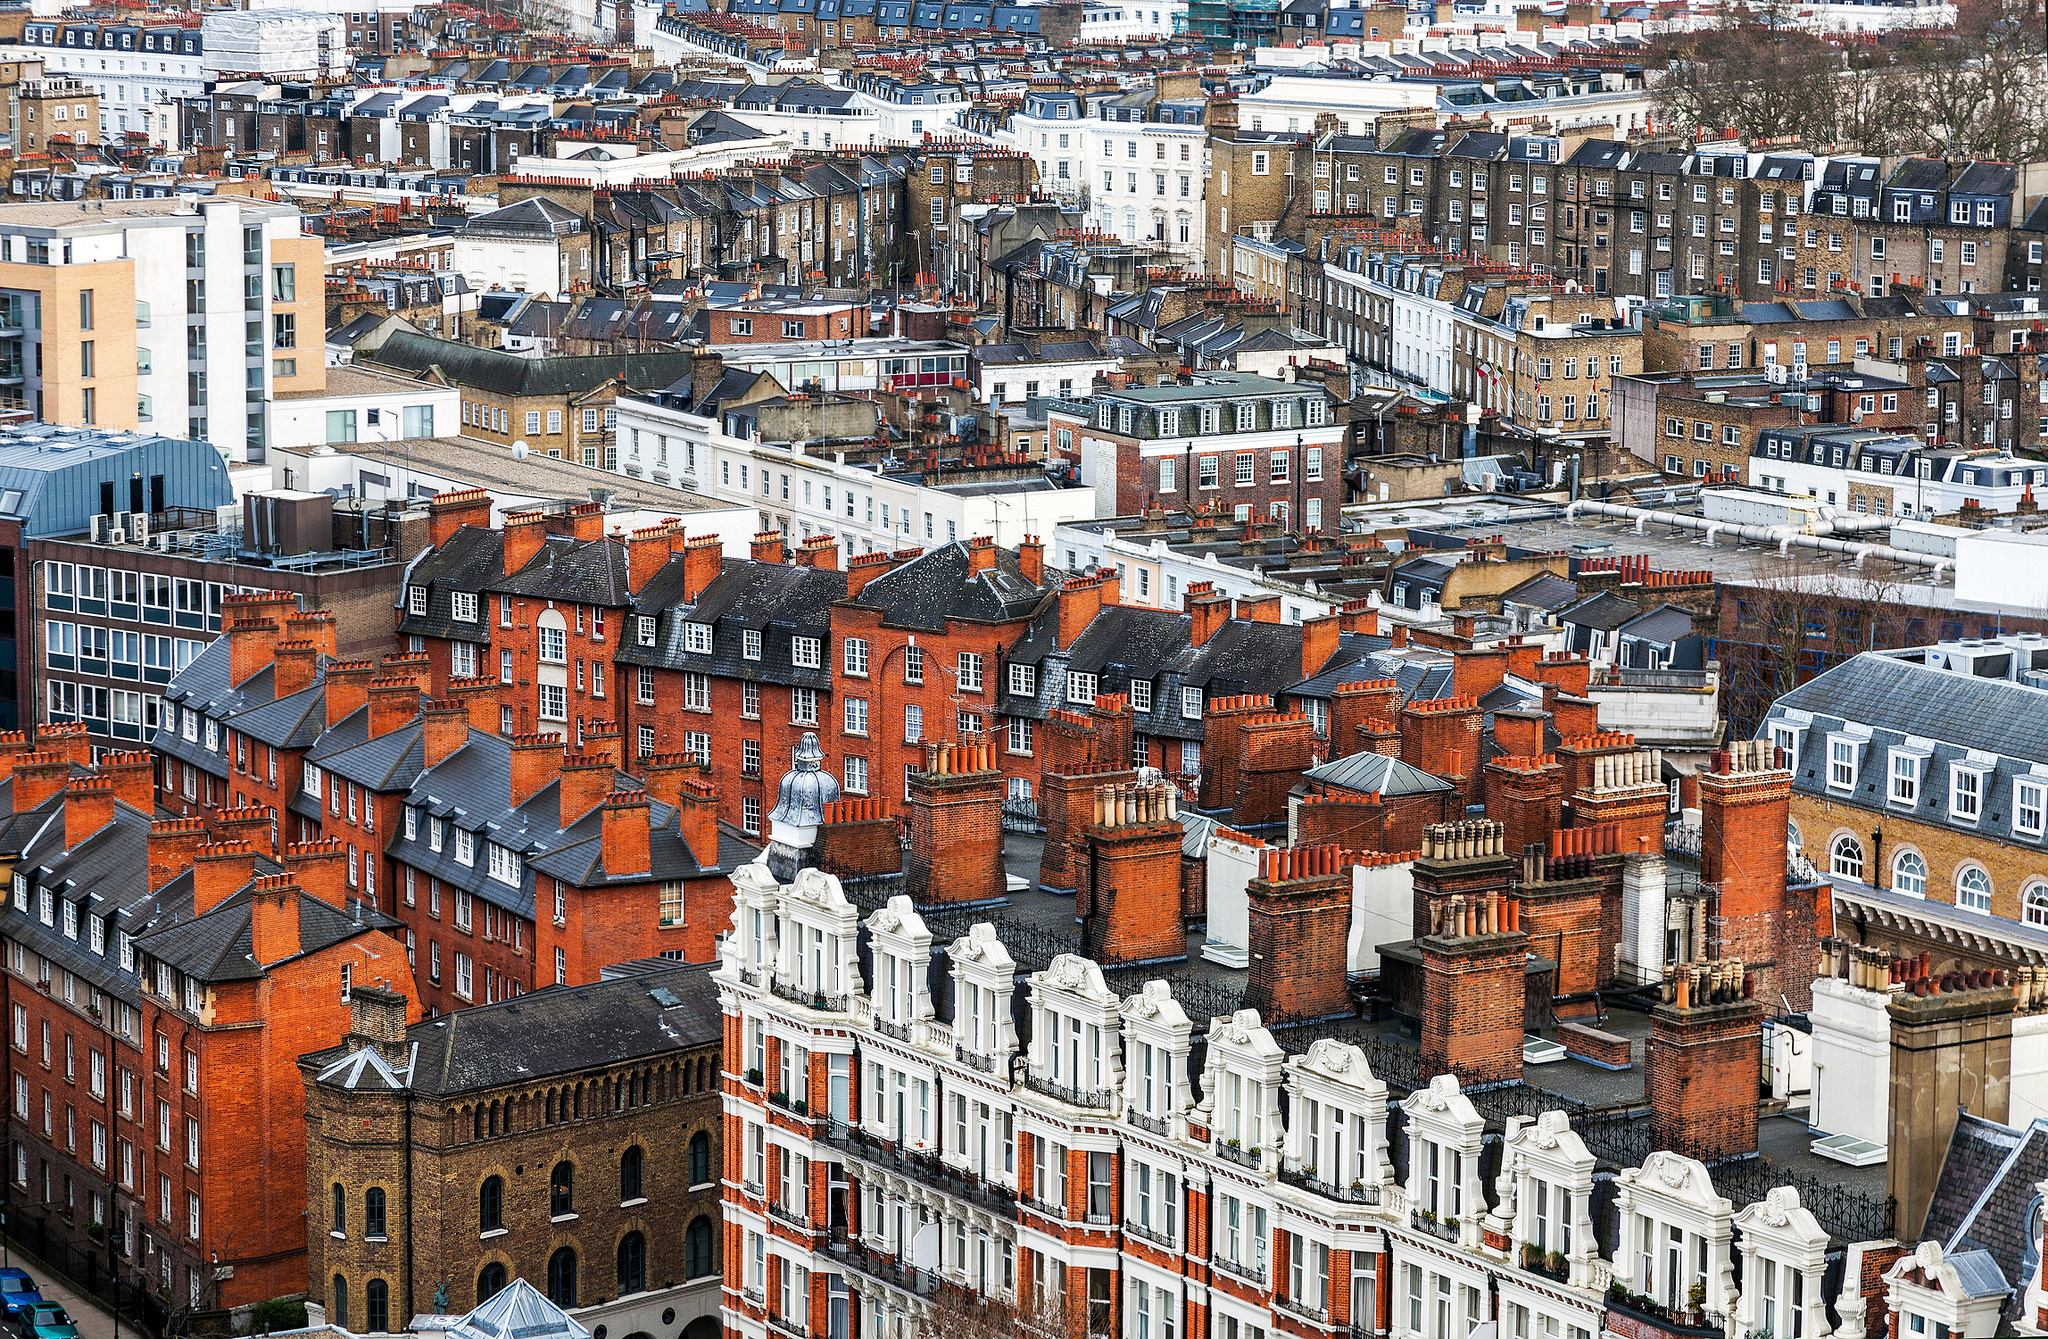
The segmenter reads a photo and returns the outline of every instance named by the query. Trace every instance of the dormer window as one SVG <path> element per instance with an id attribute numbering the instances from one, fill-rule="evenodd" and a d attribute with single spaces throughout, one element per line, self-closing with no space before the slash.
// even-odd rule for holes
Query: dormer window
<path id="1" fill-rule="evenodd" d="M 1859 771 L 1862 750 L 1867 743 L 1867 739 L 1845 734 L 1830 734 L 1828 742 L 1828 763 L 1827 786 L 1830 791 L 1846 792 L 1853 791 Z"/>
<path id="2" fill-rule="evenodd" d="M 1949 815 L 1952 821 L 1974 825 L 1981 817 L 1986 775 L 1990 770 L 1987 765 L 1968 763 L 1953 763 L 1950 769 L 1950 792 Z"/>
<path id="3" fill-rule="evenodd" d="M 713 625 L 697 622 L 686 622 L 685 627 L 685 650 L 694 654 L 710 654 L 713 649 Z M 644 644 L 652 644 L 652 620 L 642 617 Z"/>

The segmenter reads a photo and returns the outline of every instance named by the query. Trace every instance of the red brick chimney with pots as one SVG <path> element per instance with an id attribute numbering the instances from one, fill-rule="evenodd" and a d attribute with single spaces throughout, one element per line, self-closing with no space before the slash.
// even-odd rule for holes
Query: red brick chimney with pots
<path id="1" fill-rule="evenodd" d="M 629 590 L 636 595 L 665 567 L 672 553 L 672 544 L 681 531 L 680 523 L 672 517 L 655 526 L 637 528 L 630 532 L 626 543 Z"/>
<path id="2" fill-rule="evenodd" d="M 422 701 L 424 765 L 428 767 L 437 766 L 467 744 L 471 727 L 469 710 L 460 700 L 429 700 Z"/>
<path id="3" fill-rule="evenodd" d="M 155 771 L 153 755 L 145 750 L 123 750 L 103 754 L 98 765 L 99 774 L 111 781 L 117 799 L 146 815 L 155 814 Z"/>
<path id="4" fill-rule="evenodd" d="M 17 814 L 31 812 L 62 792 L 70 781 L 73 764 L 61 753 L 39 751 L 16 757 L 12 782 L 14 810 Z"/>
<path id="5" fill-rule="evenodd" d="M 1539 682 L 1539 667 L 1543 654 L 1542 644 L 1524 641 L 1519 633 L 1504 644 L 1509 656 L 1509 674 L 1530 683 Z"/>
<path id="6" fill-rule="evenodd" d="M 197 852 L 209 842 L 204 821 L 197 819 L 160 819 L 152 822 L 147 843 L 148 889 L 155 892 L 166 883 L 193 868 Z"/>
<path id="7" fill-rule="evenodd" d="M 1551 832 L 1561 826 L 1564 771 L 1555 755 L 1540 754 L 1532 756 L 1501 756 L 1486 766 L 1484 800 L 1487 814 L 1505 825 L 1504 849 L 1512 855 L 1522 852 L 1530 845 L 1546 841 Z"/>
<path id="8" fill-rule="evenodd" d="M 84 722 L 67 722 L 42 727 L 38 733 L 38 749 L 43 752 L 56 753 L 80 768 L 89 766 L 92 760 L 92 739 Z"/>
<path id="9" fill-rule="evenodd" d="M 1592 668 L 1590 659 L 1586 657 L 1546 657 L 1538 661 L 1536 669 L 1538 681 L 1555 684 L 1562 692 L 1579 697 L 1584 697 L 1589 688 Z"/>
<path id="10" fill-rule="evenodd" d="M 1019 569 L 1023 576 L 1035 586 L 1043 587 L 1044 583 L 1044 546 L 1040 538 L 1034 535 L 1027 535 L 1018 545 L 1017 550 Z"/>
<path id="11" fill-rule="evenodd" d="M 1786 892 L 1786 841 L 1792 773 L 1776 764 L 1775 747 L 1768 741 L 1751 740 L 1712 753 L 1709 767 L 1697 773 L 1702 829 L 1700 882 L 1720 890 L 1708 906 L 1708 915 L 1721 917 L 1719 947 L 1723 956 L 1742 960 L 1757 997 L 1777 1004 L 1782 993 L 1798 1011 L 1810 1005 L 1810 963 L 1806 959 L 1816 930 L 1811 920 L 1794 915 Z"/>
<path id="12" fill-rule="evenodd" d="M 562 741 L 555 736 L 542 734 L 514 735 L 510 738 L 510 805 L 517 808 L 556 780 L 563 761 Z M 572 820 L 564 805 L 562 816 L 564 827 Z"/>
<path id="13" fill-rule="evenodd" d="M 1302 637 L 1300 662 L 1302 679 L 1306 680 L 1318 674 L 1340 647 L 1341 619 L 1333 614 L 1305 620 L 1300 624 Z"/>
<path id="14" fill-rule="evenodd" d="M 1453 653 L 1453 693 L 1479 698 L 1502 684 L 1510 671 L 1510 653 L 1504 645 L 1482 648 L 1458 650 Z"/>
<path id="15" fill-rule="evenodd" d="M 1299 783 L 1319 749 L 1312 720 L 1303 712 L 1240 717 L 1237 756 L 1240 770 L 1232 822 L 1238 827 L 1252 827 L 1285 819 L 1290 791 Z"/>
<path id="16" fill-rule="evenodd" d="M 1231 617 L 1231 603 L 1228 597 L 1216 592 L 1211 582 L 1192 582 L 1187 586 L 1183 606 L 1191 618 L 1190 645 L 1204 645 Z"/>
<path id="17" fill-rule="evenodd" d="M 1105 601 L 1105 581 L 1100 575 L 1070 578 L 1063 582 L 1057 595 L 1057 615 L 1056 640 L 1059 648 L 1070 647 L 1074 641 L 1089 625 L 1105 603 L 1115 603 L 1113 594 Z"/>
<path id="18" fill-rule="evenodd" d="M 894 566 L 887 552 L 877 552 L 851 556 L 847 563 L 847 599 L 856 599 L 870 581 L 893 570 Z"/>
<path id="19" fill-rule="evenodd" d="M 1276 624 L 1280 622 L 1280 598 L 1276 593 L 1266 595 L 1239 597 L 1235 603 L 1236 618 L 1244 621 Z"/>
<path id="20" fill-rule="evenodd" d="M 1607 825 L 1555 830 L 1522 852 L 1523 868 L 1519 887 L 1521 926 L 1538 952 L 1559 964 L 1551 990 L 1556 997 L 1586 996 L 1613 983 L 1614 946 L 1620 938 L 1621 856 L 1616 845 L 1616 829 Z M 1560 1015 L 1595 1012 L 1595 1002 L 1557 1006 Z"/>
<path id="21" fill-rule="evenodd" d="M 702 778 L 706 769 L 694 756 L 686 753 L 665 753 L 652 755 L 640 760 L 642 786 L 653 802 L 678 806 L 685 782 Z"/>
<path id="22" fill-rule="evenodd" d="M 379 677 L 371 682 L 368 689 L 369 707 L 369 721 L 368 738 L 381 738 L 413 721 L 419 714 L 421 698 L 419 686 L 410 678 Z"/>
<path id="23" fill-rule="evenodd" d="M 482 488 L 463 488 L 438 492 L 428 503 L 430 522 L 430 545 L 437 549 L 449 542 L 460 528 L 467 525 L 484 530 L 491 529 L 492 497 Z"/>
<path id="24" fill-rule="evenodd" d="M 547 517 L 543 513 L 535 511 L 507 512 L 502 521 L 502 546 L 503 574 L 510 577 L 528 565 L 544 546 L 548 534 Z"/>
<path id="25" fill-rule="evenodd" d="M 1340 684 L 1333 690 L 1330 709 L 1329 744 L 1332 757 L 1346 757 L 1367 748 L 1359 728 L 1368 720 L 1391 717 L 1397 709 L 1401 691 L 1395 679 L 1377 679 Z"/>
<path id="26" fill-rule="evenodd" d="M 1376 610 L 1372 608 L 1370 600 L 1361 598 L 1345 602 L 1338 612 L 1343 631 L 1371 636 L 1379 634 L 1379 618 Z"/>
<path id="27" fill-rule="evenodd" d="M 828 571 L 838 570 L 838 547 L 835 535 L 821 534 L 802 541 L 795 554 L 796 566 Z"/>
<path id="28" fill-rule="evenodd" d="M 916 905 L 993 902 L 1005 896 L 1008 882 L 1001 863 L 1003 776 L 995 767 L 993 743 L 926 743 L 924 771 L 912 777 L 908 802 L 910 846 L 905 872 L 905 891 Z"/>
<path id="29" fill-rule="evenodd" d="M 1705 1160 L 1756 1153 L 1761 1043 L 1761 1007 L 1754 995 L 1755 983 L 1740 962 L 1724 959 L 1685 964 L 1667 970 L 1663 1002 L 1653 1009 L 1644 1063 L 1653 1146 Z"/>
<path id="30" fill-rule="evenodd" d="M 989 536 L 974 536 L 966 541 L 968 560 L 968 575 L 972 576 L 995 567 L 997 558 L 993 537 Z"/>
<path id="31" fill-rule="evenodd" d="M 1520 928 L 1520 906 L 1506 894 L 1512 862 L 1502 848 L 1504 832 L 1499 822 L 1477 820 L 1431 827 L 1415 867 L 1419 899 L 1426 866 L 1432 872 L 1435 891 L 1454 885 L 1463 891 L 1429 898 L 1431 920 L 1417 924 L 1416 948 L 1421 958 L 1419 1060 L 1422 1074 L 1454 1073 L 1464 1087 L 1517 1080 L 1521 1077 L 1527 988 L 1526 957 L 1531 940 Z"/>
<path id="32" fill-rule="evenodd" d="M 1135 771 L 1129 767 L 1130 746 L 1126 741 L 1123 757 L 1115 763 L 1099 763 L 1094 717 L 1064 708 L 1054 708 L 1036 736 L 1041 762 L 1038 796 L 1039 818 L 1045 829 L 1039 872 L 1040 887 L 1062 893 L 1072 892 L 1077 886 L 1077 836 L 1093 814 L 1092 792 L 1098 787 L 1135 780 Z"/>
<path id="33" fill-rule="evenodd" d="M 199 847 L 193 858 L 194 915 L 202 915 L 248 884 L 254 875 L 256 849 L 245 842 L 207 843 Z"/>
<path id="34" fill-rule="evenodd" d="M 1386 810 L 1378 795 L 1365 796 L 1347 795 L 1309 795 L 1298 798 L 1292 810 L 1289 846 L 1300 847 L 1328 844 L 1350 851 L 1377 851 L 1382 850 Z"/>
<path id="35" fill-rule="evenodd" d="M 1269 848 L 1260 852 L 1259 875 L 1247 885 L 1249 974 L 1244 1004 L 1259 1011 L 1262 1021 L 1307 1020 L 1345 1015 L 1353 1011 L 1347 985 L 1347 948 L 1351 909 L 1351 857 L 1335 846 L 1317 846 L 1285 850 Z"/>
<path id="36" fill-rule="evenodd" d="M 1265 696 L 1245 695 L 1209 698 L 1205 707 L 1198 803 L 1205 810 L 1227 809 L 1236 806 L 1242 775 L 1242 762 L 1240 724 L 1244 718 L 1272 713 L 1271 699 Z"/>
<path id="37" fill-rule="evenodd" d="M 319 647 L 308 639 L 280 642 L 272 651 L 274 692 L 276 698 L 288 697 L 312 687 L 317 682 Z"/>
<path id="38" fill-rule="evenodd" d="M 560 797 L 560 820 L 563 827 L 568 827 L 590 813 L 612 792 L 616 768 L 608 757 L 571 754 L 559 759 Z"/>
<path id="39" fill-rule="evenodd" d="M 786 558 L 782 534 L 778 531 L 756 532 L 750 543 L 750 557 L 756 561 L 780 564 L 784 563 Z"/>
<path id="40" fill-rule="evenodd" d="M 300 890 L 293 885 L 289 875 L 273 875 L 258 879 L 250 901 L 252 956 L 260 964 L 266 966 L 297 955 L 302 947 L 299 919 Z"/>
<path id="41" fill-rule="evenodd" d="M 606 874 L 613 877 L 650 874 L 650 803 L 644 790 L 613 792 L 603 802 L 601 829 L 602 860 Z"/>
<path id="42" fill-rule="evenodd" d="M 282 637 L 280 629 L 268 618 L 239 618 L 228 626 L 229 654 L 230 660 L 229 677 L 231 685 L 239 687 L 271 663 L 273 650 Z"/>
<path id="43" fill-rule="evenodd" d="M 1401 740 L 1401 761 L 1452 783 L 1468 803 L 1478 784 L 1479 753 L 1483 716 L 1476 699 L 1463 694 L 1444 698 L 1410 702 L 1401 709 L 1399 721 Z"/>
<path id="44" fill-rule="evenodd" d="M 212 825 L 218 842 L 245 842 L 258 852 L 274 852 L 275 848 L 272 839 L 272 828 L 275 812 L 271 807 L 244 803 L 215 813 Z"/>
<path id="45" fill-rule="evenodd" d="M 1625 853 L 1641 849 L 1661 849 L 1665 825 L 1669 815 L 1670 792 L 1663 776 L 1662 751 L 1630 748 L 1625 751 L 1599 752 L 1583 758 L 1582 782 L 1571 800 L 1574 825 L 1612 824 L 1619 832 L 1619 849 Z M 1614 737 L 1633 741 L 1633 736 L 1619 735 Z"/>
<path id="46" fill-rule="evenodd" d="M 74 848 L 80 841 L 107 826 L 113 821 L 116 796 L 112 780 L 102 777 L 75 777 L 70 780 L 64 792 L 65 845 Z"/>
<path id="47" fill-rule="evenodd" d="M 1494 711 L 1493 740 L 1502 753 L 1509 756 L 1534 756 L 1545 752 L 1544 744 L 1546 716 L 1538 710 L 1501 709 Z"/>
<path id="48" fill-rule="evenodd" d="M 704 591 L 721 574 L 724 558 L 721 538 L 716 535 L 705 535 L 687 539 L 683 552 L 685 565 L 683 603 L 693 605 L 700 599 Z"/>
<path id="49" fill-rule="evenodd" d="M 717 814 L 718 798 L 716 789 L 701 776 L 680 776 L 676 795 L 669 801 L 678 811 L 678 833 L 700 866 L 714 865 L 718 859 L 719 832 Z"/>
<path id="50" fill-rule="evenodd" d="M 602 503 L 591 501 L 573 505 L 565 511 L 546 516 L 547 528 L 553 533 L 567 536 L 579 543 L 593 542 L 604 538 L 606 516 Z"/>
<path id="51" fill-rule="evenodd" d="M 421 693 L 429 690 L 433 675 L 432 658 L 424 651 L 385 654 L 380 660 L 378 677 L 384 679 L 408 679 Z"/>
<path id="52" fill-rule="evenodd" d="M 478 676 L 450 679 L 448 687 L 448 701 L 463 708 L 467 714 L 469 727 L 489 735 L 500 734 L 502 721 L 498 679 Z"/>
<path id="53" fill-rule="evenodd" d="M 286 621 L 285 640 L 289 642 L 311 642 L 323 654 L 331 658 L 337 655 L 337 626 L 331 610 L 318 609 L 301 612 Z"/>
<path id="54" fill-rule="evenodd" d="M 623 770 L 622 731 L 615 722 L 604 720 L 593 720 L 586 723 L 583 733 L 583 742 L 578 751 L 586 756 L 603 757 L 609 761 L 614 768 Z"/>
<path id="55" fill-rule="evenodd" d="M 350 715 L 367 705 L 369 684 L 377 675 L 373 663 L 364 659 L 329 662 L 322 680 L 328 728 L 333 728 Z"/>
<path id="56" fill-rule="evenodd" d="M 1186 959 L 1186 934 L 1181 915 L 1181 843 L 1184 831 L 1176 815 L 1176 800 L 1171 786 L 1127 783 L 1097 788 L 1086 800 L 1092 802 L 1092 817 L 1075 844 L 1082 849 L 1077 870 L 1076 913 L 1082 920 L 1084 952 L 1102 964 L 1174 961 Z"/>
<path id="57" fill-rule="evenodd" d="M 1122 767 L 1131 765 L 1134 755 L 1134 717 L 1127 695 L 1097 695 L 1089 714 L 1094 736 L 1093 758 L 1096 764 L 1103 767 Z"/>
<path id="58" fill-rule="evenodd" d="M 24 757 L 36 751 L 35 746 L 24 730 L 0 731 L 0 780 L 11 779 L 17 757 Z"/>
<path id="59" fill-rule="evenodd" d="M 310 842 L 287 844 L 282 859 L 286 874 L 301 891 L 330 906 L 346 910 L 350 897 L 344 848 L 340 838 L 331 837 Z M 372 853 L 370 859 L 378 858 Z"/>
<path id="60" fill-rule="evenodd" d="M 882 800 L 870 798 L 837 801 L 828 805 L 812 851 L 819 868 L 842 879 L 874 877 L 900 873 L 904 864 L 900 820 Z"/>

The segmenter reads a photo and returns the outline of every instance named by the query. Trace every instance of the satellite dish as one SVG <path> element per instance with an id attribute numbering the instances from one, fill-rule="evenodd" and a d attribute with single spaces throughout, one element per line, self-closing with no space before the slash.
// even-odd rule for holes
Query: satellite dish
<path id="1" fill-rule="evenodd" d="M 523 439 L 515 442 L 512 447 L 512 452 L 516 460 L 524 460 L 529 455 L 529 448 L 527 442 Z"/>

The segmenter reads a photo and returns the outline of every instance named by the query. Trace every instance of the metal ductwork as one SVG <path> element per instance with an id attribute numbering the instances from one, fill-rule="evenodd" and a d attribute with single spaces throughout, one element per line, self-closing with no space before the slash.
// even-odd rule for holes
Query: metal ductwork
<path id="1" fill-rule="evenodd" d="M 1653 523 L 1702 532 L 1710 545 L 1723 533 L 1741 540 L 1776 545 L 1781 555 L 1788 555 L 1794 545 L 1818 551 L 1852 554 L 1858 570 L 1871 558 L 1927 569 L 1937 577 L 1954 566 L 1953 559 L 1837 536 L 1890 527 L 1883 518 L 1834 516 L 1821 522 L 1828 530 L 1809 533 L 1790 526 L 1758 526 L 1711 520 L 1701 516 L 1583 500 L 1568 503 L 1564 513 L 1568 522 L 1582 513 L 1634 520 L 1637 534 Z"/>

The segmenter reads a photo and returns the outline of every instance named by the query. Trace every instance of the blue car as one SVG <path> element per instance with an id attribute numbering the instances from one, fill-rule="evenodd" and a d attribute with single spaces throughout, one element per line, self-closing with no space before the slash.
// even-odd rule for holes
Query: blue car
<path id="1" fill-rule="evenodd" d="M 9 1320 L 15 1320 L 26 1309 L 44 1302 L 36 1283 L 25 1270 L 15 1267 L 0 1269 L 0 1312 Z"/>

